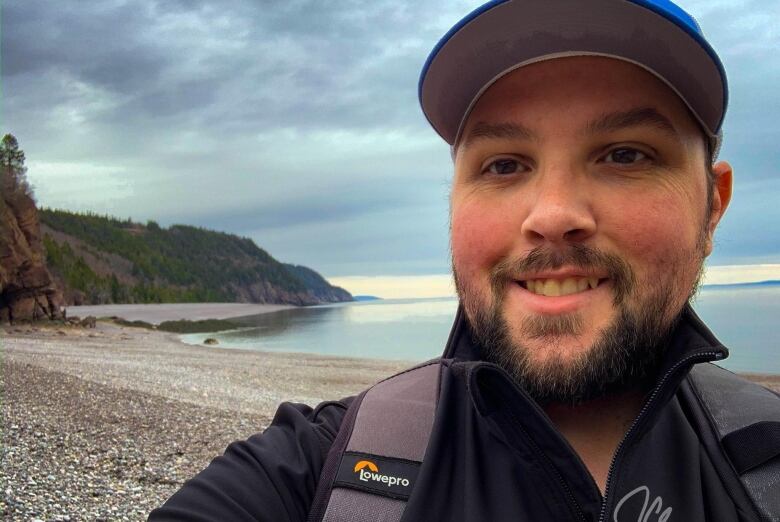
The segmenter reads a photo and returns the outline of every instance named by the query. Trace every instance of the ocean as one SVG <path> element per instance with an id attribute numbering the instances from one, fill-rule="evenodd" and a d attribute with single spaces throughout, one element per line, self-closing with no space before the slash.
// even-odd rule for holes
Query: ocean
<path id="1" fill-rule="evenodd" d="M 186 343 L 201 344 L 206 337 L 216 338 L 222 348 L 314 353 L 326 355 L 421 361 L 440 355 L 447 338 L 458 303 L 452 298 L 435 299 L 403 299 L 367 301 L 286 310 L 243 319 L 252 325 L 240 329 L 218 333 L 182 335 Z M 730 350 L 731 356 L 720 364 L 734 371 L 780 374 L 780 360 L 777 330 L 780 323 L 780 286 L 738 286 L 725 288 L 703 287 L 694 303 L 694 308 L 715 334 Z"/>

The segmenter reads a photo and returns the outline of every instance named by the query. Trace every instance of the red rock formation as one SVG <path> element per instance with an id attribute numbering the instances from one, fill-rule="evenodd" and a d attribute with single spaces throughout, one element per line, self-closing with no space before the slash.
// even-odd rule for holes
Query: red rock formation
<path id="1" fill-rule="evenodd" d="M 17 193 L 11 194 L 3 194 L 0 200 L 0 323 L 59 318 L 62 300 L 61 293 L 56 287 L 46 267 L 37 212 L 34 202 L 28 195 Z"/>

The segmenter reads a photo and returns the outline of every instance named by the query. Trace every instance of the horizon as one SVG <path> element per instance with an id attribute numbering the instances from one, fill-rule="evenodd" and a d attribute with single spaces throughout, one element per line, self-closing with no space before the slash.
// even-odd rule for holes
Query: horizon
<path id="1" fill-rule="evenodd" d="M 362 276 L 330 277 L 324 276 L 331 284 L 342 287 L 353 295 L 365 295 L 387 299 L 430 298 L 456 297 L 451 274 L 443 274 L 408 276 L 378 276 L 368 277 Z M 780 281 L 780 264 L 758 264 L 754 265 L 705 265 L 705 271 L 701 284 L 702 288 L 710 288 L 724 285 L 738 285 Z"/>

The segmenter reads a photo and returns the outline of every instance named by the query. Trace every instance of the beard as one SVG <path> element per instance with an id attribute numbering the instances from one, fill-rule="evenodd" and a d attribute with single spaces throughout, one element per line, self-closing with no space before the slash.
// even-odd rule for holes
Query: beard
<path id="1" fill-rule="evenodd" d="M 668 339 L 682 312 L 682 306 L 673 302 L 675 296 L 680 295 L 680 284 L 673 276 L 667 283 L 643 281 L 638 282 L 630 266 L 616 256 L 580 245 L 572 245 L 564 252 L 549 252 L 537 247 L 522 259 L 504 261 L 496 266 L 491 273 L 491 302 L 485 305 L 476 292 L 463 283 L 453 269 L 457 292 L 469 319 L 472 336 L 481 349 L 483 358 L 500 366 L 534 399 L 542 405 L 553 403 L 576 405 L 601 397 L 629 390 L 646 388 L 655 378 L 665 354 Z M 550 316 L 536 315 L 526 317 L 518 327 L 518 337 L 545 341 L 547 353 L 541 362 L 535 358 L 528 347 L 513 341 L 511 329 L 502 313 L 503 298 L 508 284 L 518 284 L 512 274 L 555 269 L 565 265 L 587 270 L 594 269 L 606 272 L 613 288 L 613 304 L 616 311 L 615 319 L 600 331 L 591 347 L 581 347 L 575 356 L 564 356 L 560 346 L 566 338 L 576 337 L 585 327 L 582 317 L 577 312 Z M 699 256 L 699 273 L 688 292 L 688 300 L 694 295 L 701 277 L 704 254 Z M 671 264 L 667 273 L 675 274 L 691 261 L 687 258 Z"/>

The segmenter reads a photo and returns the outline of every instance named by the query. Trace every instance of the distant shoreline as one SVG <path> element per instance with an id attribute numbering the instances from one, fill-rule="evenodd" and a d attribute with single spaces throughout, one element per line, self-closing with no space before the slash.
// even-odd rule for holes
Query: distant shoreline
<path id="1" fill-rule="evenodd" d="M 776 287 L 780 286 L 780 280 L 766 280 L 764 281 L 737 283 L 707 284 L 701 286 L 704 289 L 713 289 L 746 288 L 755 288 Z"/>
<path id="2" fill-rule="evenodd" d="M 157 325 L 165 321 L 187 320 L 226 319 L 244 316 L 257 315 L 295 308 L 298 306 L 279 304 L 233 303 L 165 303 L 161 304 L 119 304 L 99 305 L 67 306 L 67 317 L 77 316 L 83 318 L 91 315 L 98 318 L 115 316 L 130 321 L 138 320 Z"/>

